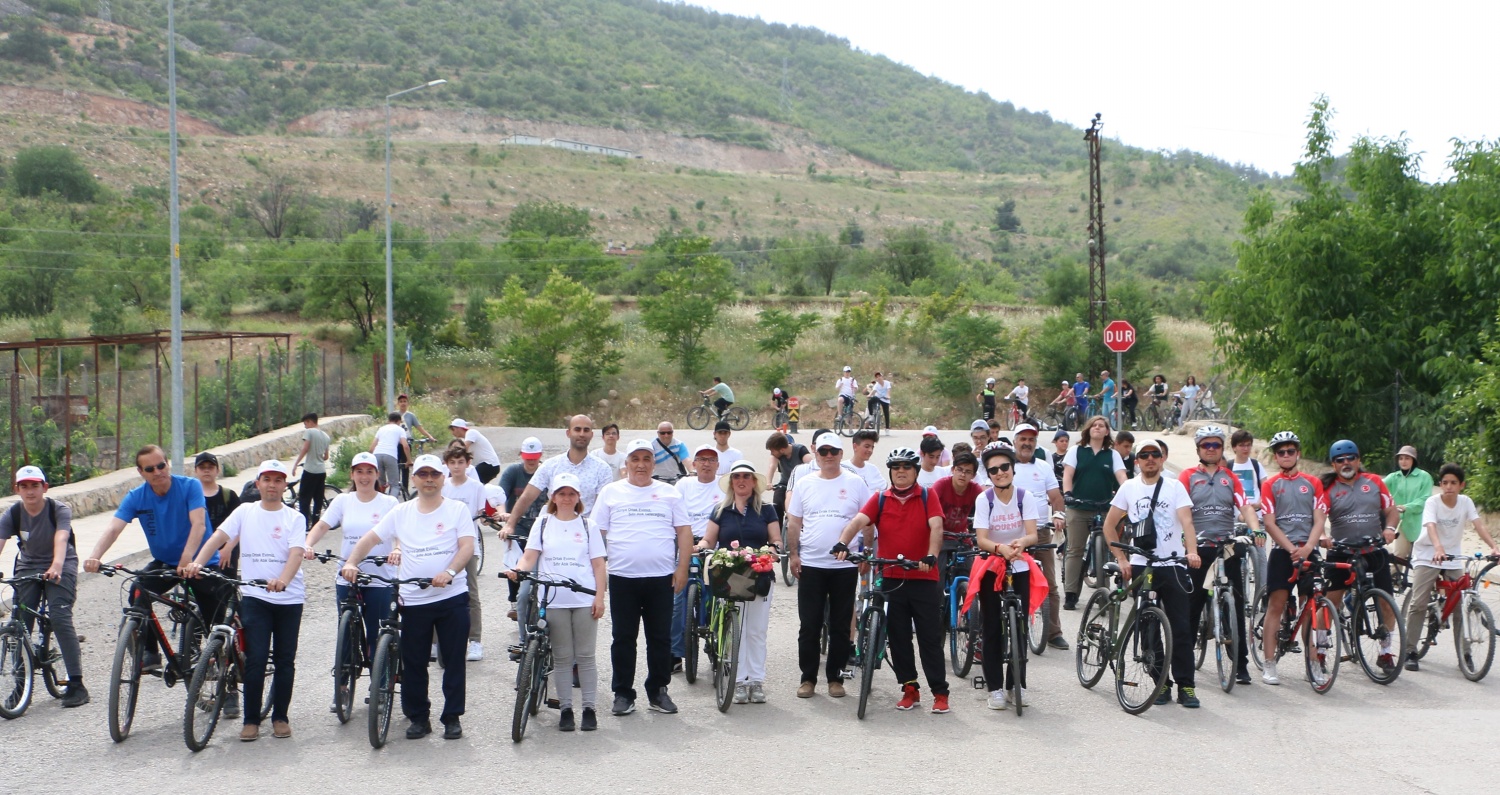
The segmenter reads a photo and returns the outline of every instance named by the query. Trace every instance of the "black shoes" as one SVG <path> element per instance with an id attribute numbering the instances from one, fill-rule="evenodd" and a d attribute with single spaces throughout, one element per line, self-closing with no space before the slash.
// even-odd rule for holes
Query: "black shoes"
<path id="1" fill-rule="evenodd" d="M 1074 593 L 1070 593 L 1065 596 L 1064 610 L 1071 611 L 1077 610 L 1079 598 L 1079 595 Z"/>
<path id="2" fill-rule="evenodd" d="M 406 738 L 410 740 L 419 739 L 426 736 L 432 732 L 431 724 L 427 722 L 419 722 L 413 721 L 406 731 Z"/>
<path id="3" fill-rule="evenodd" d="M 456 718 L 444 723 L 443 739 L 448 740 L 458 739 L 462 737 L 463 733 L 460 721 Z"/>
<path id="4" fill-rule="evenodd" d="M 674 658 L 673 666 L 671 672 L 672 674 L 683 673 L 684 669 L 683 658 Z"/>
<path id="5" fill-rule="evenodd" d="M 583 710 L 580 729 L 585 732 L 597 730 L 597 718 L 595 709 L 586 707 Z"/>
<path id="6" fill-rule="evenodd" d="M 1055 636 L 1048 641 L 1048 645 L 1052 648 L 1065 651 L 1070 649 L 1070 647 L 1067 641 L 1060 635 L 1059 636 Z"/>
<path id="7" fill-rule="evenodd" d="M 1253 679 L 1247 669 L 1241 669 L 1236 674 L 1235 680 L 1237 684 L 1244 685 L 1249 685 L 1253 683 Z"/>
<path id="8" fill-rule="evenodd" d="M 561 711 L 558 729 L 564 732 L 571 732 L 576 730 L 574 714 L 573 709 L 569 708 Z"/>
<path id="9" fill-rule="evenodd" d="M 649 709 L 652 711 L 667 714 L 674 714 L 678 712 L 678 708 L 670 698 L 665 687 L 655 695 L 648 697 Z"/>
<path id="10" fill-rule="evenodd" d="M 633 699 L 623 694 L 616 694 L 613 701 L 612 714 L 616 716 L 622 716 L 634 712 L 635 708 L 635 704 Z"/>
<path id="11" fill-rule="evenodd" d="M 65 708 L 74 708 L 89 703 L 91 696 L 80 681 L 74 681 L 69 683 L 61 699 L 61 705 Z"/>
<path id="12" fill-rule="evenodd" d="M 1408 652 L 1405 663 L 1405 669 L 1408 671 L 1419 671 L 1419 665 L 1418 658 L 1415 652 Z"/>

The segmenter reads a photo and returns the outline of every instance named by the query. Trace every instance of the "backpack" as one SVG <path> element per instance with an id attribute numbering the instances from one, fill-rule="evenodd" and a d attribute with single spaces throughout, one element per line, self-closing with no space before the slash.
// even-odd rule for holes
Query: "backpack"
<path id="1" fill-rule="evenodd" d="M 882 490 L 878 496 L 877 505 L 877 511 L 872 523 L 875 527 L 879 528 L 879 519 L 882 514 L 887 494 L 889 490 Z M 923 508 L 924 515 L 925 515 L 928 503 L 928 489 L 924 487 L 919 487 Z"/>
<path id="2" fill-rule="evenodd" d="M 1024 496 L 1026 492 L 1024 489 L 1016 488 L 1017 500 L 1017 509 L 1024 518 Z M 988 505 L 992 514 L 996 500 L 993 487 L 987 491 Z"/>
<path id="3" fill-rule="evenodd" d="M 21 512 L 23 507 L 20 502 L 16 502 L 8 510 L 8 516 L 11 526 L 22 541 L 26 540 L 21 534 L 21 525 L 22 519 Z M 57 527 L 57 502 L 51 498 L 44 498 L 48 513 L 49 521 L 55 531 Z M 69 531 L 67 545 L 76 550 L 75 539 L 77 533 Z"/>

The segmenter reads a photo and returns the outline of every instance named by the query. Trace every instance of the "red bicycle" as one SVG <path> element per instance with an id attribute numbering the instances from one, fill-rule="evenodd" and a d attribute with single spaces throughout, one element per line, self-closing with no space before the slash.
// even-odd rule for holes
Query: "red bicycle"
<path id="1" fill-rule="evenodd" d="M 1414 646 L 1414 651 L 1419 659 L 1436 643 L 1438 634 L 1452 622 L 1454 614 L 1458 613 L 1454 636 L 1460 671 L 1469 681 L 1480 681 L 1486 676 L 1494 658 L 1495 644 L 1494 617 L 1490 609 L 1479 596 L 1480 579 L 1476 573 L 1479 566 L 1500 562 L 1500 556 L 1470 556 L 1445 556 L 1435 561 L 1464 561 L 1466 566 L 1461 577 L 1451 580 L 1437 579 L 1427 607 L 1424 633 Z M 1409 603 L 1411 595 L 1409 590 L 1405 601 Z M 1403 616 L 1407 613 L 1403 604 Z"/>
<path id="2" fill-rule="evenodd" d="M 1348 570 L 1352 564 L 1309 559 L 1304 561 L 1288 582 L 1295 583 L 1299 577 L 1310 573 L 1313 592 L 1298 611 L 1294 598 L 1288 599 L 1277 633 L 1275 663 L 1288 653 L 1297 651 L 1294 641 L 1300 634 L 1302 652 L 1309 682 L 1315 693 L 1326 694 L 1334 683 L 1343 654 L 1341 624 L 1338 610 L 1326 594 L 1329 570 Z M 1268 596 L 1263 592 L 1258 600 L 1253 622 L 1251 650 L 1260 650 L 1264 634 Z"/>

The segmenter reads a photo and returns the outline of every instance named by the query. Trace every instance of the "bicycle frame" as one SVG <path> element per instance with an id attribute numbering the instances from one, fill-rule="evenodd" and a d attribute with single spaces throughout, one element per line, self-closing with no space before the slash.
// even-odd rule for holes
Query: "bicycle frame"
<path id="1" fill-rule="evenodd" d="M 138 618 L 143 632 L 148 632 L 157 642 L 163 654 L 164 665 L 160 675 L 169 687 L 189 677 L 195 660 L 186 655 L 187 649 L 174 649 L 170 640 L 170 635 L 162 626 L 155 609 L 156 604 L 162 604 L 172 611 L 179 611 L 197 617 L 206 637 L 211 629 L 196 605 L 196 597 L 189 582 L 171 570 L 165 569 L 154 571 L 134 570 L 121 566 L 101 567 L 101 573 L 111 577 L 117 572 L 124 572 L 134 577 L 129 584 L 130 604 L 122 610 L 121 628 L 131 618 Z M 181 587 L 189 599 L 176 600 L 145 588 L 137 582 L 141 576 L 166 578 L 175 580 L 173 588 Z"/>

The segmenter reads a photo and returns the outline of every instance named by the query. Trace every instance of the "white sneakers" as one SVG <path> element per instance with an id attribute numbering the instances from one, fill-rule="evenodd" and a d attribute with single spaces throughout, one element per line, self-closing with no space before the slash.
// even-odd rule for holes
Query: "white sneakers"
<path id="1" fill-rule="evenodd" d="M 1275 661 L 1265 661 L 1261 677 L 1263 682 L 1268 685 L 1279 685 L 1281 682 L 1277 670 Z"/>
<path id="2" fill-rule="evenodd" d="M 738 704 L 745 704 L 749 702 L 749 694 L 748 683 L 741 683 L 735 685 L 733 697 L 733 703 Z"/>
<path id="3" fill-rule="evenodd" d="M 1021 706 L 1031 706 L 1031 703 L 1027 697 L 1027 693 L 1026 688 L 1022 687 L 1021 690 Z M 1010 691 L 1006 691 L 1006 699 L 1007 703 L 1014 703 L 1012 699 Z"/>
<path id="4" fill-rule="evenodd" d="M 1004 690 L 996 690 L 989 693 L 987 701 L 988 708 L 994 710 L 1007 710 L 1009 707 L 1008 700 L 1008 696 Z"/>
<path id="5" fill-rule="evenodd" d="M 481 642 L 470 640 L 467 645 L 466 661 L 481 661 L 483 658 L 483 648 Z"/>

